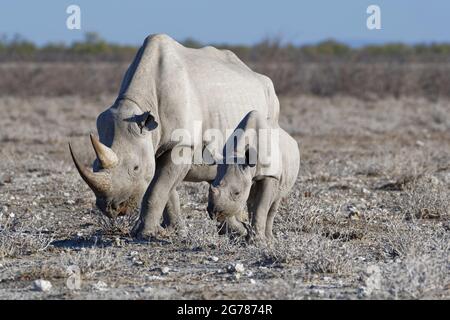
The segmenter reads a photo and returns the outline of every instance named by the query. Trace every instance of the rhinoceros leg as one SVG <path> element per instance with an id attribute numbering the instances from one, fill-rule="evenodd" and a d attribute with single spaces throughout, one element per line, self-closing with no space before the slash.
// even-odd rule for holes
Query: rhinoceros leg
<path id="1" fill-rule="evenodd" d="M 175 164 L 172 160 L 170 150 L 162 155 L 157 160 L 156 169 L 154 177 L 145 194 L 142 201 L 140 217 L 134 228 L 132 234 L 136 237 L 141 238 L 156 237 L 162 228 L 160 224 L 164 210 L 169 200 L 170 196 L 176 185 L 184 179 L 190 168 L 190 164 Z"/>
<path id="2" fill-rule="evenodd" d="M 163 226 L 170 231 L 176 231 L 184 234 L 185 227 L 183 221 L 181 218 L 180 211 L 181 211 L 180 206 L 179 195 L 174 186 L 170 194 L 169 199 L 164 210 L 163 217 Z"/>
<path id="3" fill-rule="evenodd" d="M 274 238 L 273 235 L 272 231 L 274 218 L 277 212 L 279 205 L 281 201 L 279 198 L 278 200 L 274 201 L 269 210 L 267 218 L 265 231 L 265 235 L 268 241 L 273 241 Z"/>
<path id="4" fill-rule="evenodd" d="M 251 199 L 249 199 L 248 208 L 251 220 L 252 230 L 248 236 L 248 241 L 256 241 L 256 242 L 265 240 L 266 232 L 266 228 L 269 212 L 273 203 L 273 202 L 277 188 L 278 180 L 271 178 L 266 178 L 256 182 L 251 193 Z"/>

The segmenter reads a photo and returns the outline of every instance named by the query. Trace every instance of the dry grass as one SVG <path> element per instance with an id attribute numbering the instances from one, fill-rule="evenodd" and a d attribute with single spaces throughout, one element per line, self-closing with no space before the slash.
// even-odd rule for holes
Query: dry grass
<path id="1" fill-rule="evenodd" d="M 40 228 L 36 228 L 36 225 L 32 222 L 25 223 L 19 219 L 11 217 L 9 213 L 0 211 L 0 262 L 6 258 L 17 258 L 24 256 L 31 255 L 46 250 L 52 241 L 53 240 L 49 234 Z"/>
<path id="2" fill-rule="evenodd" d="M 112 95 L 96 99 L 82 99 L 78 97 L 32 98 L 2 97 L 0 107 L 9 111 L 0 120 L 0 208 L 7 207 L 0 221 L 0 298 L 231 298 L 352 298 L 430 298 L 449 299 L 449 242 L 450 128 L 450 101 L 435 102 L 410 98 L 367 101 L 346 97 L 318 98 L 309 96 L 281 97 L 281 125 L 294 135 L 300 144 L 302 163 L 298 180 L 292 194 L 283 202 L 275 221 L 274 231 L 277 242 L 272 246 L 249 246 L 241 241 L 218 235 L 216 227 L 206 214 L 207 184 L 184 183 L 179 189 L 187 236 L 172 234 L 161 241 L 147 243 L 133 240 L 127 235 L 133 219 L 125 218 L 113 223 L 99 216 L 93 208 L 93 195 L 74 170 L 67 148 L 67 141 L 72 141 L 85 164 L 90 164 L 94 156 L 89 146 L 88 133 L 95 131 L 95 116 L 113 100 Z M 82 273 L 82 288 L 75 293 L 66 288 L 67 267 L 77 265 Z M 52 293 L 40 296 L 29 289 L 32 281 L 39 278 L 49 279 L 55 285 Z M 108 291 L 98 291 L 92 286 L 100 280 L 108 284 Z M 232 272 L 235 263 L 242 263 L 246 270 L 241 273 Z M 169 267 L 168 274 L 161 271 L 163 267 Z M 22 126 L 16 130 L 19 118 Z"/>
<path id="3" fill-rule="evenodd" d="M 303 94 L 327 97 L 342 95 L 352 96 L 364 99 L 372 100 L 389 97 L 423 97 L 431 101 L 437 101 L 441 98 L 450 98 L 450 65 L 444 62 L 434 63 L 408 63 L 390 62 L 356 63 L 352 61 L 343 62 L 338 60 L 323 63 L 277 60 L 277 55 L 270 55 L 265 59 L 249 63 L 255 71 L 265 74 L 273 80 L 277 93 L 284 95 L 294 95 Z M 59 62 L 37 63 L 28 62 L 16 63 L 7 63 L 0 63 L 0 94 L 26 97 L 35 96 L 50 96 L 79 95 L 93 97 L 103 94 L 115 94 L 119 88 L 122 77 L 129 63 L 119 62 L 111 62 L 63 63 Z"/>

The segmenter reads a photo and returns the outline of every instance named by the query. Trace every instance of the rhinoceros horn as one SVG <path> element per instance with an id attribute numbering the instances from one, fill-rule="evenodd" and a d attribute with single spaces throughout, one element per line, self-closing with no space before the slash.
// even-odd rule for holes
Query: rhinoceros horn
<path id="1" fill-rule="evenodd" d="M 75 156 L 70 143 L 69 144 L 69 149 L 74 163 L 79 173 L 82 178 L 88 185 L 92 189 L 95 194 L 104 194 L 109 190 L 111 186 L 111 182 L 110 177 L 107 173 L 102 172 L 98 172 L 94 173 L 81 165 Z"/>
<path id="2" fill-rule="evenodd" d="M 118 162 L 118 159 L 116 153 L 110 148 L 101 143 L 97 137 L 92 134 L 90 134 L 90 136 L 91 142 L 102 168 L 107 169 L 114 167 Z"/>

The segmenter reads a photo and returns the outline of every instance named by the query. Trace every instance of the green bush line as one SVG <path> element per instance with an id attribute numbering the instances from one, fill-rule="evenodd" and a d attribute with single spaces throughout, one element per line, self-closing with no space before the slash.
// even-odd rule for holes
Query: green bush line
<path id="1" fill-rule="evenodd" d="M 232 50 L 243 60 L 249 62 L 257 62 L 269 59 L 273 60 L 294 62 L 298 61 L 309 62 L 320 62 L 334 60 L 365 62 L 377 61 L 424 62 L 441 62 L 450 60 L 450 43 L 435 43 L 410 45 L 401 43 L 389 43 L 381 45 L 369 45 L 358 48 L 354 48 L 340 42 L 331 39 L 312 45 L 297 45 L 283 42 L 281 38 L 267 38 L 252 46 L 244 45 L 211 44 L 219 48 Z M 78 41 L 71 44 L 59 43 L 49 43 L 41 47 L 19 36 L 14 36 L 11 40 L 4 37 L 0 40 L 0 61 L 90 61 L 94 60 L 109 61 L 129 61 L 137 51 L 137 46 L 113 44 L 105 41 L 96 33 L 90 32 L 85 35 L 84 41 Z M 197 48 L 206 45 L 193 39 L 189 38 L 181 42 L 186 46 Z"/>

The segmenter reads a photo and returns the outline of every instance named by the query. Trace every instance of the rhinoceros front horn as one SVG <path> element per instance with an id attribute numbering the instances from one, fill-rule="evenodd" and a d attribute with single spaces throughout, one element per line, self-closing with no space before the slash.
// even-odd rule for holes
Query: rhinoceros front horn
<path id="1" fill-rule="evenodd" d="M 114 167 L 118 162 L 118 160 L 117 156 L 113 150 L 100 142 L 99 139 L 92 134 L 90 134 L 90 136 L 91 142 L 102 168 L 107 169 Z"/>
<path id="2" fill-rule="evenodd" d="M 79 162 L 75 156 L 70 143 L 69 144 L 69 149 L 74 163 L 81 177 L 85 181 L 95 194 L 99 195 L 100 194 L 105 194 L 110 189 L 111 183 L 109 175 L 105 173 L 95 173 L 82 166 Z"/>

